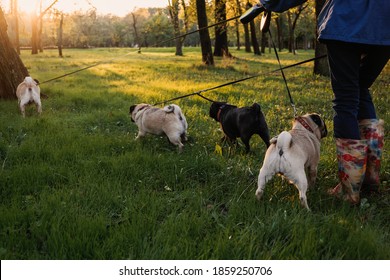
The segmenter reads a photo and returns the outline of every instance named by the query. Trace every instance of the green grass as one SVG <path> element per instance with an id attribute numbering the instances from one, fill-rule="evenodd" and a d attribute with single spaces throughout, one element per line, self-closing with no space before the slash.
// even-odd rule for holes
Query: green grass
<path id="1" fill-rule="evenodd" d="M 332 93 L 328 78 L 312 76 L 312 63 L 287 70 L 286 75 L 299 113 L 317 112 L 323 115 L 328 125 L 329 135 L 322 143 L 317 185 L 307 193 L 312 213 L 300 207 L 297 190 L 278 176 L 270 181 L 260 202 L 254 197 L 258 173 L 264 156 L 265 146 L 257 135 L 251 139 L 252 152 L 247 155 L 243 146 L 233 147 L 219 143 L 222 134 L 217 123 L 208 117 L 209 103 L 195 96 L 177 101 L 187 118 L 190 138 L 181 155 L 164 137 L 149 137 L 135 142 L 137 129 L 128 116 L 129 105 L 142 102 L 153 103 L 201 90 L 258 73 L 264 73 L 278 68 L 274 54 L 268 54 L 258 57 L 232 49 L 235 59 L 217 60 L 214 68 L 202 66 L 200 52 L 196 49 L 184 49 L 184 57 L 175 57 L 173 48 L 146 49 L 140 54 L 130 49 L 64 50 L 65 58 L 58 58 L 56 51 L 48 51 L 32 57 L 26 50 L 22 58 L 31 75 L 42 82 L 100 61 L 117 58 L 110 62 L 41 86 L 42 92 L 50 98 L 43 100 L 43 114 L 39 117 L 33 107 L 28 108 L 25 120 L 19 115 L 16 101 L 0 101 L 0 259 L 390 259 L 390 208 L 389 189 L 390 181 L 389 140 L 385 145 L 381 177 L 384 193 L 380 196 L 370 197 L 356 208 L 327 196 L 326 190 L 337 184 L 335 148 L 332 136 Z M 290 127 L 293 114 L 280 73 L 276 73 L 205 93 L 207 97 L 242 106 L 260 103 L 273 136 Z M 390 122 L 388 98 L 390 69 L 388 65 L 373 87 L 373 95 L 380 117 L 385 119 L 387 132 Z M 314 53 L 301 51 L 296 57 L 283 51 L 280 55 L 284 66 L 312 57 Z M 222 145 L 222 155 L 215 152 L 216 144 Z"/>

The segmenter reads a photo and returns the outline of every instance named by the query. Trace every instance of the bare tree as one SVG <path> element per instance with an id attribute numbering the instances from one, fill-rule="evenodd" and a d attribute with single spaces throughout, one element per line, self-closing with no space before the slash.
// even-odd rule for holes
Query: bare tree
<path id="1" fill-rule="evenodd" d="M 202 55 L 202 60 L 204 64 L 209 65 L 214 65 L 214 60 L 212 51 L 212 47 L 209 32 L 207 28 L 204 28 L 208 26 L 208 25 L 205 0 L 196 0 L 196 5 L 198 24 L 200 30 L 199 33 L 201 45 Z"/>
<path id="2" fill-rule="evenodd" d="M 16 99 L 16 89 L 19 83 L 21 83 L 28 74 L 27 70 L 11 43 L 8 36 L 7 31 L 8 26 L 3 12 L 0 6 L 0 8 L 0 70 L 0 98 L 9 99 Z"/>

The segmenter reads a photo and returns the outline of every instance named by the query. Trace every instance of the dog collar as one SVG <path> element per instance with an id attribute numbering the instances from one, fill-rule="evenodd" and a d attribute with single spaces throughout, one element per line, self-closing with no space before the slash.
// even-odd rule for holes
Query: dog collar
<path id="1" fill-rule="evenodd" d="M 220 115 L 222 111 L 225 106 L 226 105 L 222 105 L 219 109 L 217 113 L 217 121 L 220 122 Z"/>
<path id="2" fill-rule="evenodd" d="M 151 106 L 148 104 L 147 104 L 143 106 L 138 110 L 138 112 L 145 109 L 146 108 Z"/>
<path id="3" fill-rule="evenodd" d="M 135 121 L 136 121 L 142 116 L 140 115 L 141 111 L 142 111 L 147 108 L 151 106 L 148 104 L 147 104 L 143 106 L 136 112 L 135 117 Z"/>
<path id="4" fill-rule="evenodd" d="M 308 130 L 313 133 L 315 132 L 312 130 L 312 129 L 305 120 L 301 117 L 296 117 L 296 120 L 303 126 Z"/>

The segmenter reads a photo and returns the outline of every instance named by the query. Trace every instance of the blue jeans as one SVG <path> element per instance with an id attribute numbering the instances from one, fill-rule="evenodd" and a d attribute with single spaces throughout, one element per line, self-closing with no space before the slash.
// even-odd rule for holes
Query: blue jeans
<path id="1" fill-rule="evenodd" d="M 334 123 L 334 137 L 348 139 L 360 139 L 360 135 L 358 121 L 364 119 L 376 119 L 376 113 L 369 89 L 383 69 L 390 57 L 390 46 L 377 46 L 326 40 L 324 42 L 327 46 L 332 88 L 334 93 L 333 107 L 335 114 L 333 119 Z"/>

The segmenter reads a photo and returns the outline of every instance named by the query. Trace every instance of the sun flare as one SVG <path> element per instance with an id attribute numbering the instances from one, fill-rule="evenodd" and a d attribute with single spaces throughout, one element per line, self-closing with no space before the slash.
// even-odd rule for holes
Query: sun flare
<path id="1" fill-rule="evenodd" d="M 123 16 L 137 8 L 148 7 L 164 7 L 168 4 L 168 0 L 145 0 L 141 1 L 137 0 L 109 0 L 111 1 L 103 0 L 58 0 L 52 7 L 64 13 L 71 13 L 75 11 L 86 11 L 92 9 L 96 9 L 98 14 L 111 14 Z M 18 4 L 18 11 L 30 14 L 38 14 L 41 10 L 43 11 L 52 5 L 56 0 L 17 0 Z M 0 0 L 0 4 L 2 4 L 6 10 L 9 6 L 9 0 Z"/>
<path id="2" fill-rule="evenodd" d="M 20 12 L 25 12 L 29 14 L 38 13 L 42 10 L 43 11 L 49 7 L 54 3 L 54 0 L 42 0 L 44 1 L 36 0 L 18 0 L 18 8 Z M 57 9 L 64 12 L 69 12 L 80 9 L 83 9 L 88 6 L 87 2 L 86 1 L 86 5 L 81 1 L 58 0 L 53 6 L 53 8 Z"/>
<path id="3" fill-rule="evenodd" d="M 19 12 L 23 12 L 28 14 L 32 14 L 37 12 L 38 10 L 38 1 L 19 0 L 18 0 L 17 2 L 18 6 L 18 10 Z"/>

